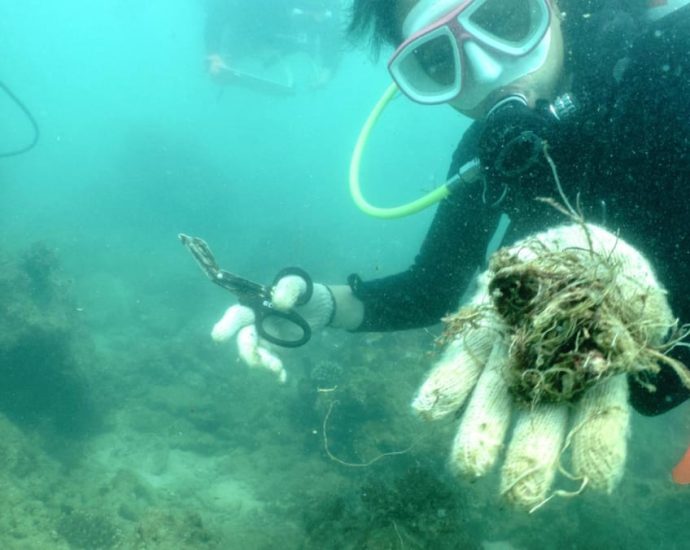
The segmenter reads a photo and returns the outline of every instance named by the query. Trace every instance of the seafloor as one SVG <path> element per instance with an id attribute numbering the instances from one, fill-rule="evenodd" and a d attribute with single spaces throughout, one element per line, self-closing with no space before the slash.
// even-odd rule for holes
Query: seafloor
<path id="1" fill-rule="evenodd" d="M 627 472 L 619 488 L 610 496 L 587 493 L 573 499 L 556 499 L 531 516 L 502 505 L 495 477 L 473 483 L 453 478 L 444 464 L 455 422 L 427 425 L 412 416 L 408 403 L 434 356 L 434 335 L 426 330 L 379 336 L 327 332 L 305 348 L 285 355 L 291 379 L 281 387 L 269 373 L 248 369 L 237 362 L 232 346 L 218 347 L 208 339 L 209 318 L 193 315 L 182 325 L 163 299 L 152 293 L 138 300 L 124 299 L 117 323 L 107 317 L 113 312 L 89 312 L 89 296 L 75 296 L 69 275 L 60 266 L 59 253 L 43 243 L 0 257 L 0 481 L 0 549 L 318 549 L 627 548 L 687 548 L 689 488 L 672 485 L 669 470 L 690 439 L 686 408 L 653 420 L 635 417 Z M 104 280 L 99 288 L 113 296 L 114 287 Z M 329 452 L 324 447 L 325 417 Z M 405 451 L 375 460 L 377 456 L 395 451 Z"/>

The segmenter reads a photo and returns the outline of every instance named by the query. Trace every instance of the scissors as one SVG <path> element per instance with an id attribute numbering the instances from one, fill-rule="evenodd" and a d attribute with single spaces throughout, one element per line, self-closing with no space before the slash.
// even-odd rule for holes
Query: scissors
<path id="1" fill-rule="evenodd" d="M 209 247 L 205 241 L 197 237 L 193 237 L 180 233 L 178 237 L 182 243 L 191 253 L 202 270 L 212 282 L 235 294 L 240 304 L 252 309 L 255 315 L 255 323 L 259 336 L 272 343 L 284 347 L 293 348 L 301 346 L 308 342 L 311 337 L 311 328 L 309 324 L 303 317 L 293 310 L 283 311 L 276 309 L 271 298 L 271 288 L 283 277 L 287 275 L 296 275 L 304 279 L 307 284 L 307 288 L 295 305 L 302 305 L 309 301 L 313 292 L 313 282 L 310 276 L 303 270 L 297 267 L 288 267 L 279 272 L 271 286 L 262 285 L 236 275 L 222 269 L 218 265 Z M 282 338 L 271 331 L 265 322 L 270 319 L 277 322 L 272 324 L 276 327 L 287 325 L 295 330 L 288 330 L 282 332 L 295 333 L 297 337 L 288 339 Z"/>

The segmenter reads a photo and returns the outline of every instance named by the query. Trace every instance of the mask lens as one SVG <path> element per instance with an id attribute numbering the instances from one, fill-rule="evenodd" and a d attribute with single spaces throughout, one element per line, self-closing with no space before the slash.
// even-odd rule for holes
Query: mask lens
<path id="1" fill-rule="evenodd" d="M 413 43 L 409 45 L 408 49 L 402 52 L 398 59 L 391 67 L 394 76 L 399 85 L 410 95 L 423 96 L 419 98 L 457 93 L 460 81 L 460 72 L 457 62 L 456 48 L 450 36 L 444 32 L 429 38 L 421 43 Z"/>
<path id="2" fill-rule="evenodd" d="M 420 66 L 426 74 L 428 78 L 442 87 L 452 86 L 455 80 L 455 66 L 452 46 L 447 36 L 439 36 L 414 49 L 413 54 Z"/>
<path id="3" fill-rule="evenodd" d="M 472 11 L 467 20 L 471 26 L 501 42 L 515 46 L 519 46 L 537 40 L 544 31 L 548 22 L 548 12 L 543 0 L 486 0 L 476 9 Z"/>

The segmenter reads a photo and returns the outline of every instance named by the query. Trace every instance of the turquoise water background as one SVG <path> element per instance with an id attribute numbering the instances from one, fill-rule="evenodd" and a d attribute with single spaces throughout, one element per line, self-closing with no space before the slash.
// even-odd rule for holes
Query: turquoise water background
<path id="1" fill-rule="evenodd" d="M 627 474 L 612 496 L 585 493 L 576 499 L 557 499 L 532 517 L 503 506 L 493 477 L 473 484 L 451 477 L 445 465 L 455 423 L 428 426 L 411 416 L 408 403 L 431 363 L 438 328 L 387 335 L 347 334 L 329 330 L 305 348 L 284 354 L 290 380 L 281 387 L 269 373 L 251 371 L 238 362 L 233 345 L 217 346 L 210 341 L 210 328 L 233 300 L 205 280 L 177 240 L 179 231 L 204 237 L 225 268 L 266 283 L 285 265 L 301 265 L 319 281 L 341 283 L 351 271 L 369 278 L 395 273 L 411 264 L 431 218 L 431 211 L 400 221 L 375 221 L 358 212 L 347 193 L 347 166 L 360 125 L 388 83 L 384 62 L 374 63 L 367 52 L 348 46 L 339 73 L 325 89 L 282 98 L 214 85 L 204 70 L 203 5 L 195 0 L 0 1 L 0 76 L 31 109 L 43 131 L 38 146 L 26 155 L 0 161 L 0 492 L 0 549 L 75 548 L 688 548 L 690 492 L 670 481 L 670 470 L 690 441 L 687 405 L 656 419 L 634 418 Z M 373 136 L 364 162 L 363 181 L 372 200 L 387 205 L 410 200 L 440 182 L 467 121 L 445 108 L 421 107 L 396 99 Z M 30 140 L 30 128 L 16 107 L 0 96 L 0 151 Z M 384 452 L 407 451 L 363 466 Z"/>

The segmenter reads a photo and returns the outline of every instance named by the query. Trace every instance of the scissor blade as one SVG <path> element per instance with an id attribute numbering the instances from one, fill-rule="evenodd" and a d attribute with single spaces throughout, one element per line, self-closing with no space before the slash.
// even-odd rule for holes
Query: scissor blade
<path id="1" fill-rule="evenodd" d="M 198 237 L 193 237 L 180 233 L 178 237 L 182 243 L 191 253 L 199 266 L 210 279 L 215 281 L 220 273 L 220 269 L 207 243 Z"/>
<path id="2" fill-rule="evenodd" d="M 269 291 L 265 286 L 228 272 L 224 270 L 220 270 L 219 274 L 214 278 L 214 282 L 220 286 L 236 294 L 241 300 L 245 298 L 257 298 L 264 299 L 270 295 Z"/>
<path id="3" fill-rule="evenodd" d="M 180 240 L 192 254 L 194 258 L 204 273 L 216 284 L 237 295 L 240 300 L 249 300 L 254 301 L 257 299 L 262 300 L 269 295 L 269 290 L 264 286 L 221 269 L 218 265 L 209 247 L 205 241 L 197 237 L 193 237 L 183 234 L 178 235 Z"/>

